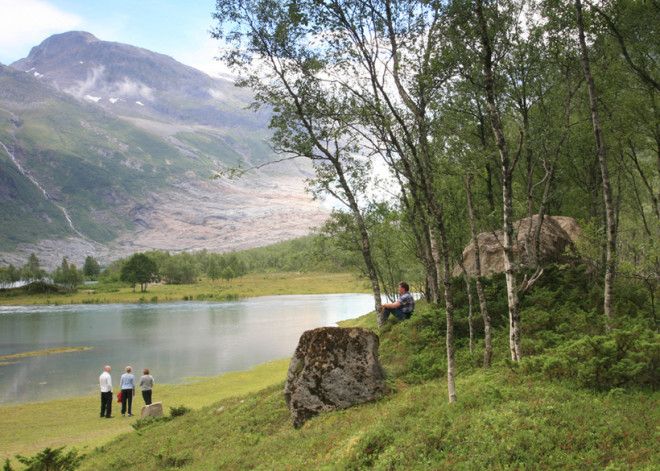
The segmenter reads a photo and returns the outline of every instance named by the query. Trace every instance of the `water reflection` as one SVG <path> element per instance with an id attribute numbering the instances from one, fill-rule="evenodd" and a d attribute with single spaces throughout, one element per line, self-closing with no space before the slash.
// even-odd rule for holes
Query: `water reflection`
<path id="1" fill-rule="evenodd" d="M 97 378 L 104 363 L 113 365 L 113 381 L 116 386 L 123 367 L 130 364 L 139 373 L 143 367 L 149 367 L 159 383 L 179 382 L 186 377 L 212 375 L 228 371 L 245 369 L 262 362 L 291 355 L 302 332 L 311 328 L 328 325 L 366 313 L 373 308 L 373 298 L 369 295 L 343 294 L 336 295 L 274 296 L 222 303 L 188 302 L 146 305 L 95 305 L 19 307 L 0 306 L 0 354 L 4 354 L 68 346 L 92 346 L 93 350 L 20 359 L 17 363 L 0 367 L 0 403 L 40 400 L 84 394 L 96 391 Z"/>

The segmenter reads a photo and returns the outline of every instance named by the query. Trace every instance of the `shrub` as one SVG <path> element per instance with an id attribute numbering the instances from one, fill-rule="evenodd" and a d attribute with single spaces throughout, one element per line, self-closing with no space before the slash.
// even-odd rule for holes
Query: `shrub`
<path id="1" fill-rule="evenodd" d="M 600 390 L 606 390 L 611 388 L 636 386 L 657 388 L 659 379 L 655 373 L 660 362 L 660 336 L 649 329 L 640 327 L 625 329 L 616 329 L 606 335 L 586 336 L 560 346 L 545 355 L 524 359 L 523 368 L 527 371 L 538 371 L 550 378 L 564 378 L 573 379 L 583 386 Z"/>
<path id="2" fill-rule="evenodd" d="M 179 406 L 170 407 L 170 413 L 171 417 L 177 417 L 182 416 L 191 411 L 191 409 L 185 406 L 181 405 Z"/>
<path id="3" fill-rule="evenodd" d="M 17 455 L 18 461 L 26 466 L 25 471 L 72 471 L 76 469 L 80 466 L 83 456 L 78 454 L 77 450 L 71 450 L 67 453 L 63 452 L 64 447 L 54 449 L 50 448 L 46 448 L 32 457 L 26 457 L 21 455 Z"/>

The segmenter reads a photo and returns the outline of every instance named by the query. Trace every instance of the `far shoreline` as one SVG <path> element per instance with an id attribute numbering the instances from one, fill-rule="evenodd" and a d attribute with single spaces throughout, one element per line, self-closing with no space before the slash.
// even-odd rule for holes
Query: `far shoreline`
<path id="1" fill-rule="evenodd" d="M 158 304 L 188 301 L 224 302 L 263 296 L 354 293 L 370 293 L 369 287 L 363 278 L 351 273 L 295 272 L 271 272 L 273 273 L 250 274 L 228 281 L 214 281 L 204 278 L 194 284 L 183 285 L 163 284 L 154 284 L 149 286 L 146 292 L 133 292 L 131 288 L 126 286 L 121 287 L 98 285 L 97 289 L 80 289 L 74 293 L 58 294 L 28 294 L 24 293 L 0 295 L 0 306 L 33 306 L 46 305 L 51 306 L 121 304 Z"/>

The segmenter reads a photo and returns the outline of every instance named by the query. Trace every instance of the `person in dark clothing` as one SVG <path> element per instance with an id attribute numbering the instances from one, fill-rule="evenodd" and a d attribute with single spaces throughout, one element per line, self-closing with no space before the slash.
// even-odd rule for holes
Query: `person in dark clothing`
<path id="1" fill-rule="evenodd" d="M 383 321 L 387 320 L 390 314 L 392 314 L 400 321 L 408 319 L 412 316 L 415 304 L 413 296 L 409 292 L 409 285 L 405 282 L 401 281 L 398 286 L 399 296 L 396 302 L 390 303 L 384 303 L 381 308 L 381 312 L 385 315 Z"/>
<path id="2" fill-rule="evenodd" d="M 152 393 L 154 382 L 153 376 L 150 373 L 149 369 L 145 368 L 143 371 L 143 375 L 140 379 L 140 386 L 143 399 L 146 405 L 150 405 L 152 402 Z"/>

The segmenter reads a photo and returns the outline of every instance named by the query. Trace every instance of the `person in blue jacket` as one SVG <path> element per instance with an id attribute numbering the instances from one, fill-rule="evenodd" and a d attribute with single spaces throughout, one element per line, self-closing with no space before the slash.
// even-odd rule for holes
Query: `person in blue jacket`
<path id="1" fill-rule="evenodd" d="M 121 377 L 120 381 L 121 395 L 122 393 L 121 402 L 122 406 L 121 413 L 124 417 L 127 411 L 130 418 L 132 415 L 132 400 L 135 390 L 135 378 L 132 372 L 132 366 L 127 366 L 125 370 L 126 371 Z"/>

